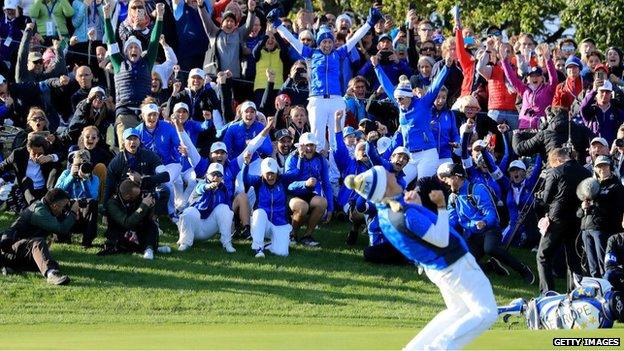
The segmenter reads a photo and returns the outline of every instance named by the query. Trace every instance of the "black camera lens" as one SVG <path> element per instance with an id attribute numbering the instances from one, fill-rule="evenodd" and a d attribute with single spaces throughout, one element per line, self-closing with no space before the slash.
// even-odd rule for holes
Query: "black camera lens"
<path id="1" fill-rule="evenodd" d="M 616 139 L 615 143 L 616 147 L 624 147 L 624 139 Z"/>
<path id="2" fill-rule="evenodd" d="M 80 172 L 83 174 L 91 174 L 93 170 L 93 167 L 91 163 L 82 163 L 80 166 Z"/>

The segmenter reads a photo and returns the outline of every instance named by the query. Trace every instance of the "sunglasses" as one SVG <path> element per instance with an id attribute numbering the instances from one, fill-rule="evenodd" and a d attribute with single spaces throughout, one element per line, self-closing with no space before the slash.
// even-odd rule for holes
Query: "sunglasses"
<path id="1" fill-rule="evenodd" d="M 32 62 L 34 63 L 32 64 L 38 65 L 43 64 L 43 60 L 37 60 Z"/>
<path id="2" fill-rule="evenodd" d="M 435 48 L 431 47 L 424 47 L 419 51 L 424 52 L 436 51 L 435 50 Z"/>
<path id="3" fill-rule="evenodd" d="M 132 6 L 131 9 L 136 10 L 141 9 L 145 9 L 145 7 L 141 6 Z"/>
<path id="4" fill-rule="evenodd" d="M 212 176 L 215 177 L 223 177 L 223 174 L 220 172 L 213 172 L 209 174 Z"/>
<path id="5" fill-rule="evenodd" d="M 29 120 L 36 122 L 45 121 L 45 118 L 41 117 L 34 117 Z"/>

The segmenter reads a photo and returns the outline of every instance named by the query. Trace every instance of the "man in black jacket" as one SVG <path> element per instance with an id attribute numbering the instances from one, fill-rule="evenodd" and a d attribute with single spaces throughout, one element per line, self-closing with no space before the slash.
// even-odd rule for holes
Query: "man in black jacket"
<path id="1" fill-rule="evenodd" d="M 78 215 L 78 206 L 70 206 L 70 201 L 66 192 L 60 189 L 53 189 L 46 193 L 42 200 L 35 203 L 21 213 L 17 219 L 8 230 L 3 233 L 0 239 L 0 260 L 5 272 L 9 270 L 16 270 L 39 271 L 46 278 L 48 283 L 56 285 L 63 285 L 69 283 L 69 277 L 60 274 L 58 263 L 52 259 L 45 238 L 52 233 L 59 235 L 69 235 Z"/>
<path id="2" fill-rule="evenodd" d="M 540 292 L 543 294 L 551 290 L 555 291 L 555 287 L 552 269 L 555 254 L 563 244 L 564 247 L 568 270 L 568 289 L 574 289 L 574 274 L 582 276 L 582 269 L 580 259 L 577 254 L 576 244 L 580 223 L 574 215 L 581 204 L 576 195 L 576 188 L 581 181 L 590 176 L 589 172 L 575 160 L 571 158 L 569 149 L 556 148 L 549 152 L 549 163 L 552 168 L 546 177 L 544 189 L 541 195 L 543 202 L 549 206 L 547 216 L 540 221 L 550 223 L 540 241 L 537 256 Z"/>
<path id="3" fill-rule="evenodd" d="M 53 188 L 60 170 L 59 160 L 57 156 L 48 154 L 49 144 L 42 135 L 30 134 L 25 147 L 15 149 L 5 160 L 0 163 L 0 173 L 11 170 L 14 172 L 19 187 L 24 197 L 26 204 L 30 205 L 35 201 L 40 199 L 46 194 L 47 190 Z"/>
<path id="4" fill-rule="evenodd" d="M 169 173 L 165 172 L 157 173 L 156 168 L 161 165 L 160 157 L 153 151 L 140 147 L 140 141 L 138 133 L 132 128 L 128 128 L 123 133 L 123 140 L 122 151 L 113 158 L 108 166 L 104 196 L 104 204 L 116 192 L 122 180 L 128 178 L 140 185 L 143 192 L 147 192 L 154 193 L 159 185 L 169 181 Z M 167 199 L 167 191 L 161 191 L 158 201 L 161 208 L 164 203 L 164 213 L 166 213 Z"/>
<path id="5" fill-rule="evenodd" d="M 624 291 L 624 233 L 620 233 L 610 237 L 607 243 L 605 258 L 605 275 L 602 277 L 611 283 L 615 290 Z M 624 220 L 621 226 L 624 227 Z"/>
<path id="6" fill-rule="evenodd" d="M 584 200 L 577 214 L 582 220 L 581 227 L 582 233 L 582 237 L 587 258 L 589 272 L 592 277 L 600 278 L 605 274 L 605 268 L 604 259 L 607 242 L 610 236 L 621 231 L 621 220 L 624 214 L 624 188 L 617 177 L 615 177 L 611 169 L 612 165 L 609 157 L 602 155 L 597 157 L 593 165 L 595 176 L 598 180 L 600 185 L 600 190 L 593 200 Z"/>
<path id="7" fill-rule="evenodd" d="M 568 111 L 560 108 L 553 108 L 548 115 L 548 121 L 546 126 L 533 135 L 519 130 L 514 130 L 512 142 L 512 146 L 515 153 L 521 156 L 533 156 L 539 153 L 544 157 L 554 149 L 563 147 L 570 138 L 576 154 L 576 159 L 584 165 L 587 152 L 592 135 L 591 131 L 586 127 L 570 121 L 568 115 Z"/>

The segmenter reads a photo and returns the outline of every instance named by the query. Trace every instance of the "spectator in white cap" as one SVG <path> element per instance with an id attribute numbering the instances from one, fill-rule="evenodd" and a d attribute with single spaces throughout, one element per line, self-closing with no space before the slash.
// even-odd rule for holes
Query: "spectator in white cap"
<path id="1" fill-rule="evenodd" d="M 381 166 L 376 166 L 362 174 L 345 178 L 345 184 L 375 205 L 380 228 L 385 238 L 409 260 L 421 266 L 431 281 L 437 285 L 447 305 L 447 309 L 438 315 L 406 346 L 404 350 L 437 349 L 460 349 L 493 324 L 497 317 L 496 303 L 490 283 L 468 250 L 466 242 L 449 224 L 449 214 L 445 208 L 446 204 L 442 191 L 433 191 L 428 195 L 436 207 L 437 214 L 422 206 L 422 200 L 416 191 L 404 194 L 393 173 L 387 171 Z M 449 327 L 440 329 L 441 324 Z"/>
<path id="2" fill-rule="evenodd" d="M 141 106 L 141 113 L 143 122 L 135 128 L 141 141 L 142 146 L 147 149 L 154 151 L 161 159 L 162 164 L 157 172 L 166 171 L 170 176 L 170 180 L 166 185 L 170 193 L 168 205 L 168 213 L 175 222 L 176 218 L 176 203 L 180 204 L 184 204 L 183 193 L 179 193 L 182 181 L 180 177 L 182 167 L 180 163 L 180 154 L 178 148 L 180 145 L 180 141 L 175 129 L 172 125 L 160 120 L 160 109 L 156 104 L 148 103 Z M 174 186 L 175 182 L 180 184 Z"/>
<path id="3" fill-rule="evenodd" d="M 205 179 L 199 182 L 194 191 L 199 195 L 199 199 L 190 207 L 186 208 L 182 213 L 178 224 L 179 234 L 178 247 L 179 251 L 186 251 L 193 245 L 195 240 L 205 240 L 210 238 L 220 232 L 220 240 L 223 247 L 226 252 L 231 253 L 237 252 L 232 245 L 232 225 L 234 213 L 231 208 L 232 204 L 231 200 L 232 196 L 228 192 L 227 188 L 224 183 L 224 170 L 223 165 L 216 163 L 211 163 L 207 170 Z"/>
<path id="4" fill-rule="evenodd" d="M 408 149 L 402 146 L 396 147 L 391 153 L 390 152 L 392 146 L 390 145 L 386 151 L 382 154 L 388 155 L 390 153 L 389 157 L 380 155 L 378 148 L 376 151 L 369 141 L 368 154 L 374 166 L 375 165 L 381 165 L 389 172 L 394 173 L 400 185 L 406 190 L 408 184 L 405 180 L 405 174 L 404 170 L 410 161 L 410 153 Z M 381 138 L 377 141 L 381 140 L 384 138 Z"/>
<path id="5" fill-rule="evenodd" d="M 613 96 L 613 86 L 611 82 L 607 80 L 603 80 L 601 85 L 599 80 L 594 81 L 593 89 L 589 91 L 581 103 L 581 115 L 586 125 L 591 129 L 593 133 L 605 139 L 610 146 L 616 138 L 617 130 L 624 120 L 624 111 L 611 103 Z"/>
<path id="6" fill-rule="evenodd" d="M 595 137 L 590 141 L 589 152 L 589 161 L 585 164 L 585 168 L 591 172 L 593 172 L 593 164 L 595 160 L 596 160 L 598 156 L 604 155 L 608 156 L 610 153 L 610 146 L 606 139 L 602 137 Z"/>
<path id="7" fill-rule="evenodd" d="M 252 243 L 251 248 L 256 258 L 265 258 L 265 253 L 265 238 L 269 239 L 270 243 L 266 249 L 277 256 L 287 256 L 289 252 L 290 235 L 292 228 L 288 218 L 287 195 L 287 188 L 290 181 L 288 177 L 279 174 L 277 161 L 270 157 L 262 160 L 261 167 L 261 176 L 250 175 L 248 165 L 251 160 L 251 153 L 246 153 L 242 173 L 246 192 L 252 187 L 256 194 L 256 200 L 253 210 L 251 222 L 251 231 Z"/>
<path id="8" fill-rule="evenodd" d="M 27 16 L 19 16 L 18 9 L 20 1 L 18 0 L 5 0 L 4 3 L 3 11 L 0 15 L 0 35 L 3 39 L 3 44 L 0 48 L 0 65 L 4 66 L 0 71 L 4 76 L 10 74 L 11 62 L 15 53 L 17 52 L 22 36 L 22 31 L 25 30 L 26 24 L 31 19 Z"/>
<path id="9" fill-rule="evenodd" d="M 95 126 L 104 136 L 100 136 L 100 140 L 104 143 L 106 133 L 109 126 L 113 124 L 115 120 L 115 114 L 113 109 L 110 109 L 106 103 L 107 96 L 104 90 L 100 87 L 92 87 L 89 92 L 87 98 L 79 102 L 67 128 L 62 132 L 62 137 L 68 138 L 71 144 L 76 144 L 83 129 L 88 126 Z"/>
<path id="10" fill-rule="evenodd" d="M 353 25 L 351 17 L 347 14 L 343 13 L 336 18 L 336 25 L 337 31 L 346 35 L 349 33 L 352 26 Z"/>
<path id="11" fill-rule="evenodd" d="M 223 119 L 220 110 L 220 102 L 216 94 L 215 90 L 211 88 L 210 84 L 206 84 L 206 74 L 201 68 L 194 68 L 189 73 L 187 81 L 187 87 L 182 90 L 180 82 L 175 83 L 173 89 L 172 94 L 168 101 L 168 106 L 172 107 L 179 102 L 183 102 L 187 104 L 190 118 L 196 121 L 204 122 L 208 116 L 205 117 L 202 111 L 210 107 L 212 113 L 209 118 L 219 130 L 223 125 Z"/>
<path id="12" fill-rule="evenodd" d="M 289 193 L 292 197 L 289 203 L 292 213 L 293 238 L 303 245 L 314 247 L 320 244 L 311 236 L 314 230 L 327 210 L 326 222 L 331 220 L 334 204 L 332 189 L 329 179 L 329 168 L 327 160 L 317 152 L 318 141 L 312 133 L 308 132 L 301 135 L 296 151 L 289 156 L 286 162 L 285 175 L 295 180 L 288 186 Z M 303 236 L 299 237 L 298 231 L 303 224 L 308 214 L 307 226 Z"/>

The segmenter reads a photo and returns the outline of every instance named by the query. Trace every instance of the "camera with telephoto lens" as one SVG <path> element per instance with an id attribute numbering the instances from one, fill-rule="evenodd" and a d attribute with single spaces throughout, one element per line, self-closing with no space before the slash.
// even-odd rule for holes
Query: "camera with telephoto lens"
<path id="1" fill-rule="evenodd" d="M 84 175 L 85 176 L 89 176 L 93 171 L 93 166 L 92 164 L 88 162 L 83 162 L 79 167 L 80 173 Z"/>

